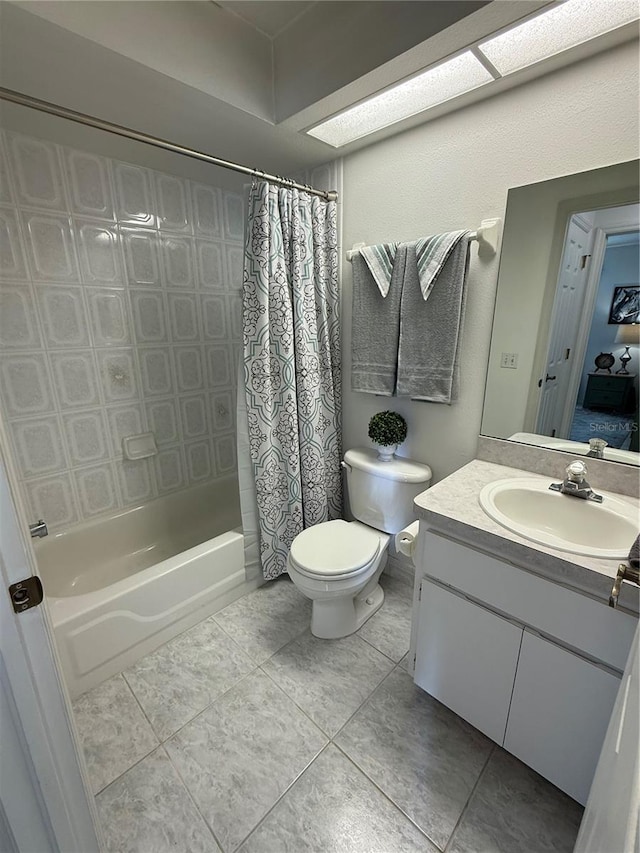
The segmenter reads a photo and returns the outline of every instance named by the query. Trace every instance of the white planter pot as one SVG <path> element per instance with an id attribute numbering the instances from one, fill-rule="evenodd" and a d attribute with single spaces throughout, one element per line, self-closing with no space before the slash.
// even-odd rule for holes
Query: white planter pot
<path id="1" fill-rule="evenodd" d="M 395 452 L 397 449 L 398 445 L 396 444 L 385 446 L 376 443 L 375 446 L 377 450 L 378 454 L 378 459 L 382 461 L 391 461 L 394 457 Z"/>

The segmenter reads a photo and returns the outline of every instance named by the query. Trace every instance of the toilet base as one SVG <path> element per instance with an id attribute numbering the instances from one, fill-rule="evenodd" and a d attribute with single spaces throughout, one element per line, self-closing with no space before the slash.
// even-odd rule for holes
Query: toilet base
<path id="1" fill-rule="evenodd" d="M 338 639 L 354 633 L 373 615 L 377 612 L 384 602 L 384 591 L 376 580 L 375 586 L 368 585 L 356 598 L 313 599 L 312 608 L 311 631 L 314 636 L 323 639 Z"/>

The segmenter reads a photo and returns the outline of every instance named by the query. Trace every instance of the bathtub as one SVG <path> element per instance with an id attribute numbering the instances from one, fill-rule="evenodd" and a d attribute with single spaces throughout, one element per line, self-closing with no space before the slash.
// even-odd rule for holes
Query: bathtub
<path id="1" fill-rule="evenodd" d="M 137 506 L 48 537 L 35 543 L 36 557 L 65 678 L 73 698 L 136 662 L 143 656 L 260 584 L 258 580 L 245 580 L 243 537 L 241 531 L 237 477 L 231 476 Z"/>

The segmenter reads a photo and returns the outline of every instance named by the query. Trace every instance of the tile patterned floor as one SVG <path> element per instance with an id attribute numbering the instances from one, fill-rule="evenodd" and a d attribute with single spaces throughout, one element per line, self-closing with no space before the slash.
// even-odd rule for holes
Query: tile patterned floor
<path id="1" fill-rule="evenodd" d="M 356 635 L 337 641 L 319 641 L 309 633 L 310 606 L 286 577 L 273 582 L 239 600 L 77 700 L 74 707 L 108 849 L 114 853 L 362 853 L 532 853 L 572 851 L 582 811 L 578 805 L 415 686 L 406 670 L 413 580 L 397 571 L 384 574 L 385 604 Z"/>

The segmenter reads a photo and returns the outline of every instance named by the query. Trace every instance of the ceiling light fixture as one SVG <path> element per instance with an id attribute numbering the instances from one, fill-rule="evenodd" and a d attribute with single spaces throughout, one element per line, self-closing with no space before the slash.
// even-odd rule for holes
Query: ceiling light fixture
<path id="1" fill-rule="evenodd" d="M 502 75 L 507 75 L 637 20 L 640 16 L 637 0 L 610 0 L 606 4 L 600 0 L 565 0 L 565 2 L 546 8 L 539 14 L 478 45 L 479 49 L 498 71 Z"/>
<path id="2" fill-rule="evenodd" d="M 307 133 L 335 147 L 343 146 L 361 137 L 388 126 L 491 82 L 495 79 L 469 50 L 431 68 L 346 110 L 310 129 Z"/>

